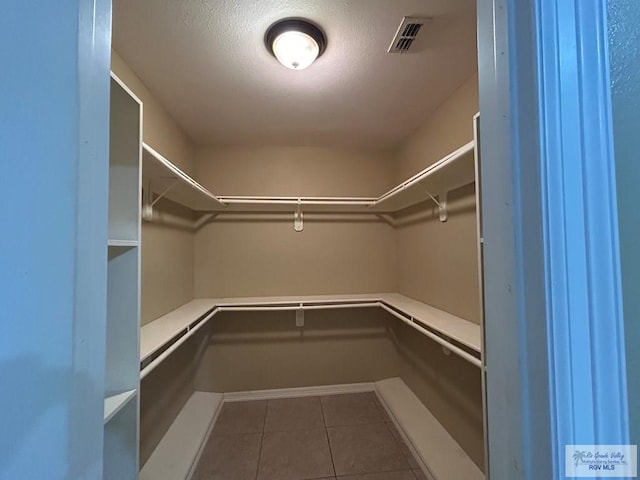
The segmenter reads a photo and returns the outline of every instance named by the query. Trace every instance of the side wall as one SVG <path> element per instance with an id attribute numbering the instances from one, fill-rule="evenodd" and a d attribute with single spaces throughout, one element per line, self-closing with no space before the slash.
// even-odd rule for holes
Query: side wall
<path id="1" fill-rule="evenodd" d="M 469 185 L 448 193 L 448 220 L 443 223 L 439 221 L 437 208 L 429 200 L 397 215 L 398 280 L 399 292 L 476 323 L 480 323 L 475 194 L 475 185 Z M 484 448 L 481 375 L 479 369 L 454 355 L 445 356 L 438 345 L 401 324 L 396 324 L 392 331 L 399 357 L 398 369 L 401 377 L 421 400 L 428 407 L 479 467 L 484 469 Z M 474 75 L 432 114 L 422 127 L 403 142 L 397 153 L 397 181 L 407 178 L 473 139 L 473 117 L 478 111 L 478 78 Z"/>
<path id="2" fill-rule="evenodd" d="M 445 355 L 442 347 L 403 323 L 396 321 L 390 331 L 390 337 L 396 348 L 398 374 L 476 464 L 484 471 L 484 450 L 482 393 L 480 369 L 454 354 Z"/>
<path id="3" fill-rule="evenodd" d="M 476 226 L 475 195 L 473 184 L 448 193 L 449 219 L 443 223 L 438 220 L 438 213 L 432 202 L 428 201 L 403 213 L 399 219 L 401 225 L 397 232 L 398 264 L 398 292 L 474 322 L 480 323 Z M 418 172 L 473 139 L 473 117 L 478 111 L 478 79 L 475 75 L 464 84 L 432 114 L 425 124 L 405 141 L 397 151 L 397 170 L 396 177 L 398 182 Z"/>
<path id="4" fill-rule="evenodd" d="M 167 201 L 160 201 L 155 206 L 158 219 L 153 222 L 142 222 L 142 306 L 141 321 L 143 325 L 189 301 L 194 298 L 194 283 L 193 279 L 194 251 L 193 234 L 182 220 L 193 220 L 193 213 L 187 209 Z M 112 71 L 142 100 L 144 107 L 143 140 L 189 174 L 194 173 L 194 147 L 187 136 L 158 102 L 142 82 L 116 52 L 112 50 Z"/>
<path id="5" fill-rule="evenodd" d="M 140 412 L 140 466 L 142 467 L 173 422 L 175 418 L 194 391 L 197 352 L 202 342 L 202 337 L 196 335 L 186 342 L 141 381 Z"/>
<path id="6" fill-rule="evenodd" d="M 221 214 L 197 232 L 195 243 L 195 289 L 197 297 L 362 293 L 392 291 L 396 289 L 396 254 L 394 229 L 376 217 L 369 216 L 304 214 L 304 231 L 294 232 L 292 213 L 269 215 Z M 386 151 L 299 147 L 228 147 L 200 149 L 197 153 L 198 182 L 220 195 L 334 196 L 374 196 L 390 187 L 392 175 L 390 153 Z"/>

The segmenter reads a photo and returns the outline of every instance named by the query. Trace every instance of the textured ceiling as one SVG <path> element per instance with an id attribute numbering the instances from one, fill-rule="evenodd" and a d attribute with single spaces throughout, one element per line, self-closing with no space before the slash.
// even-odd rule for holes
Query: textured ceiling
<path id="1" fill-rule="evenodd" d="M 475 0 L 114 0 L 113 41 L 116 50 L 196 143 L 227 145 L 327 145 L 384 147 L 393 146 L 421 125 L 432 111 L 476 71 Z M 325 54 L 306 70 L 294 71 L 284 68 L 267 52 L 263 40 L 266 29 L 278 19 L 292 16 L 309 18 L 321 26 L 329 39 Z M 404 15 L 430 16 L 434 19 L 422 29 L 411 54 L 387 54 L 387 49 Z"/>

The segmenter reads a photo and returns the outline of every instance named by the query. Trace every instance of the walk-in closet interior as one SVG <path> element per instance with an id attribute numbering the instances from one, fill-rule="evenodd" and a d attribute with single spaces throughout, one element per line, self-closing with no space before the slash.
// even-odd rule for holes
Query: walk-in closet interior
<path id="1" fill-rule="evenodd" d="M 479 193 L 477 134 L 479 123 L 475 0 L 136 0 L 114 0 L 111 97 L 107 374 L 105 413 L 105 479 L 146 479 L 408 479 L 469 480 L 485 477 Z M 268 437 L 268 426 L 277 411 L 291 424 L 297 410 L 278 401 L 303 398 L 322 409 L 321 444 L 307 460 L 303 442 Z M 306 69 L 286 68 L 273 53 L 273 26 L 284 20 L 309 21 L 304 35 L 318 44 L 318 58 Z M 233 455 L 213 440 L 220 423 L 239 425 L 262 407 L 258 430 L 228 430 L 230 442 L 256 434 L 256 449 Z M 373 420 L 329 420 L 351 394 L 356 417 L 374 403 Z M 403 449 L 406 461 L 374 466 L 390 439 Z M 340 445 L 343 436 L 366 439 L 368 460 Z M 331 453 L 328 467 L 313 472 L 313 455 L 323 448 Z M 269 446 L 280 441 L 283 448 L 272 447 L 276 467 L 268 465 Z M 295 463 L 302 457 L 306 470 L 296 471 Z"/>

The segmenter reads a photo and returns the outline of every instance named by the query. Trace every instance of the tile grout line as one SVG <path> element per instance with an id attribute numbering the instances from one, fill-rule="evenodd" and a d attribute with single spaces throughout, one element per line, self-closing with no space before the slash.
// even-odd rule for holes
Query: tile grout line
<path id="1" fill-rule="evenodd" d="M 269 402 L 267 399 L 266 401 L 264 418 L 263 422 L 261 436 L 259 452 L 257 461 L 255 479 L 257 480 L 259 475 L 260 467 L 260 463 L 263 446 L 266 426 L 266 421 L 268 413 Z"/>
<path id="2" fill-rule="evenodd" d="M 404 460 L 407 467 L 395 470 L 386 470 L 371 472 L 366 472 L 363 474 L 391 473 L 396 472 L 409 472 L 414 480 L 415 480 L 415 473 L 414 473 L 409 460 L 402 447 L 406 446 L 403 441 L 401 445 L 400 443 L 401 439 L 396 439 L 394 434 L 395 426 L 392 422 L 391 419 L 378 398 L 375 392 L 370 392 L 372 397 L 372 401 L 374 405 L 374 409 L 380 414 L 381 420 L 354 425 L 344 425 L 347 426 L 354 426 L 377 425 L 384 424 L 386 430 L 391 436 L 395 445 L 399 450 L 401 456 Z M 389 418 L 389 422 L 387 422 L 386 418 Z"/>
<path id="3" fill-rule="evenodd" d="M 326 419 L 322 402 L 322 396 L 318 396 L 319 399 L 323 421 L 325 433 L 325 435 L 327 439 L 328 446 L 332 464 L 332 468 L 334 473 L 334 478 L 337 478 L 337 473 L 333 456 L 333 453 L 331 443 L 329 439 L 328 431 L 328 427 L 326 423 Z"/>
<path id="4" fill-rule="evenodd" d="M 387 422 L 380 405 L 374 397 L 374 404 L 378 413 L 382 414 L 383 422 L 375 421 L 357 425 L 345 425 L 345 427 L 354 427 L 384 423 L 383 431 L 386 430 L 392 437 L 396 448 L 400 448 L 400 452 L 405 461 L 406 466 L 402 467 L 398 466 L 395 470 L 384 470 L 366 473 L 380 473 L 407 472 L 407 476 L 413 480 L 417 480 L 417 472 L 412 466 L 403 448 L 404 444 L 401 434 L 396 438 L 395 432 L 397 427 L 391 422 Z M 267 399 L 265 402 L 265 407 L 261 431 L 257 432 L 261 435 L 256 467 L 255 473 L 253 479 L 258 480 L 260 476 L 262 452 L 265 448 L 266 424 L 272 401 Z M 325 437 L 329 450 L 332 467 L 333 475 L 332 479 L 338 479 L 333 451 L 333 447 L 328 434 L 328 428 L 334 428 L 327 425 L 326 413 L 324 409 L 323 397 L 330 397 L 335 395 L 316 396 L 320 403 L 322 423 L 325 431 Z M 316 477 L 320 480 L 326 477 Z M 210 435 L 213 436 L 213 427 Z M 286 429 L 281 432 L 286 432 Z M 392 466 L 385 463 L 385 465 Z M 329 406 L 333 404 L 329 403 Z"/>
<path id="5" fill-rule="evenodd" d="M 414 476 L 413 471 L 414 469 L 412 465 L 411 460 L 413 460 L 419 467 L 419 464 L 415 458 L 411 450 L 404 440 L 401 432 L 399 432 L 397 427 L 392 423 L 385 423 L 393 438 L 396 444 L 400 450 L 407 463 L 409 468 Z M 397 439 L 394 433 L 395 431 L 398 435 Z"/>
<path id="6" fill-rule="evenodd" d="M 402 435 L 403 432 L 397 430 L 402 427 L 397 426 L 374 391 L 374 402 L 381 414 L 384 422 L 391 434 L 396 444 L 400 449 L 408 464 L 413 476 L 415 477 L 414 469 L 411 464 L 411 460 L 412 460 L 419 465 L 420 464 L 413 454 L 413 450 L 406 444 Z M 398 432 L 399 438 L 396 438 L 394 432 Z"/>

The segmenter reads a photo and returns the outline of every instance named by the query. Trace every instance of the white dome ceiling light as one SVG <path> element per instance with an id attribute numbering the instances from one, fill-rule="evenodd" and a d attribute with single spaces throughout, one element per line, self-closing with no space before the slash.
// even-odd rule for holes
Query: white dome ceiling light
<path id="1" fill-rule="evenodd" d="M 305 19 L 284 19 L 273 24 L 267 31 L 265 37 L 266 47 L 283 66 L 298 71 L 306 68 L 325 52 L 327 42 L 324 34 L 318 26 Z"/>

